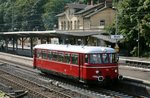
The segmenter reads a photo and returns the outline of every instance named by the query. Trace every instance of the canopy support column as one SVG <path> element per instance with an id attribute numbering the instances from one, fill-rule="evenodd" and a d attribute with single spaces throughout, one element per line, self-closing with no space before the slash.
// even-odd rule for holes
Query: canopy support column
<path id="1" fill-rule="evenodd" d="M 33 38 L 34 37 L 30 36 L 30 49 L 31 55 L 30 55 L 32 58 L 33 54 Z"/>

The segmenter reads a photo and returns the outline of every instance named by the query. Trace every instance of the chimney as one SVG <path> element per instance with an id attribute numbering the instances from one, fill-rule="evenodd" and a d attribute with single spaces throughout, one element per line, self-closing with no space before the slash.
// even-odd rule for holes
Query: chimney
<path id="1" fill-rule="evenodd" d="M 87 2 L 87 5 L 90 5 L 90 2 Z"/>
<path id="2" fill-rule="evenodd" d="M 106 0 L 105 3 L 105 7 L 112 7 L 112 0 Z"/>
<path id="3" fill-rule="evenodd" d="M 103 0 L 97 0 L 97 4 L 102 3 L 103 3 Z"/>
<path id="4" fill-rule="evenodd" d="M 91 0 L 91 5 L 94 5 L 94 0 Z"/>

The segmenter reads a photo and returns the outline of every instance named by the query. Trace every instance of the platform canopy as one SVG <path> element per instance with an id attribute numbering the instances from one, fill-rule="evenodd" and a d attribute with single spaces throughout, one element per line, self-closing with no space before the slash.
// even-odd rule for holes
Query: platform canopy
<path id="1" fill-rule="evenodd" d="M 107 32 L 103 30 L 95 30 L 97 31 L 89 30 L 84 30 L 86 31 L 82 30 L 74 31 L 75 30 L 67 31 L 56 30 L 52 30 L 50 31 L 24 31 L 10 32 L 2 32 L 1 31 L 0 36 L 15 35 L 27 35 L 25 36 L 32 35 L 41 35 L 45 34 L 45 35 L 49 34 L 53 34 L 51 35 L 55 34 L 58 35 L 56 34 L 63 35 L 78 36 L 87 36 L 101 34 Z"/>

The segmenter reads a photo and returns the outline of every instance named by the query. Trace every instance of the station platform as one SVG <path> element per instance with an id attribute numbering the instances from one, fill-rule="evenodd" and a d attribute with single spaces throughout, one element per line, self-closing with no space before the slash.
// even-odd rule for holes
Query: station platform
<path id="1" fill-rule="evenodd" d="M 135 61 L 144 62 L 150 63 L 150 58 L 146 58 L 138 57 L 131 57 L 119 56 L 120 60 L 120 61 L 125 60 Z"/>
<path id="2" fill-rule="evenodd" d="M 137 67 L 129 66 L 123 64 L 119 64 L 119 73 L 125 77 L 128 78 L 140 81 L 145 82 L 150 84 L 150 69 L 146 68 L 141 68 Z M 21 63 L 21 64 L 23 63 L 24 65 L 31 66 L 32 68 L 33 64 L 33 58 L 29 57 L 20 56 L 7 53 L 1 52 L 0 53 L 0 59 L 4 59 L 9 61 Z M 147 60 L 145 60 L 141 58 L 142 59 L 136 59 L 129 57 L 131 58 L 126 58 L 126 60 L 129 59 L 147 62 L 150 62 Z M 123 60 L 124 59 L 125 61 L 125 57 L 120 57 L 120 60 Z"/>
<path id="3" fill-rule="evenodd" d="M 120 64 L 119 68 L 120 74 L 121 74 L 126 77 L 135 79 L 141 81 L 150 82 L 150 58 L 146 58 L 132 57 L 126 57 L 120 56 L 119 59 L 119 66 Z"/>

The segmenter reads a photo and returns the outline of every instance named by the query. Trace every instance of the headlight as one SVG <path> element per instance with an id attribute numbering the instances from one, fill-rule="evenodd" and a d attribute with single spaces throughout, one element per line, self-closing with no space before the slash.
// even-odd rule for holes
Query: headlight
<path id="1" fill-rule="evenodd" d="M 99 72 L 99 70 L 96 70 L 96 74 L 100 73 Z"/>
<path id="2" fill-rule="evenodd" d="M 115 69 L 115 73 L 119 72 L 117 71 L 119 70 Z"/>

